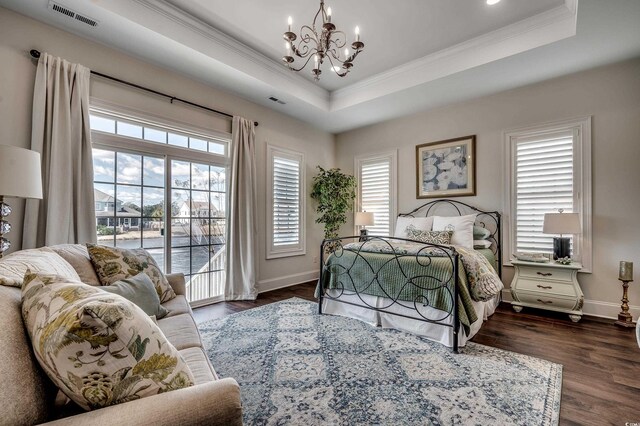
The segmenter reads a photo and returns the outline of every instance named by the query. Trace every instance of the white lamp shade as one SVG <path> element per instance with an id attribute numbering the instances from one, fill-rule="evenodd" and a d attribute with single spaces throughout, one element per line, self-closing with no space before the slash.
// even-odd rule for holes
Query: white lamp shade
<path id="1" fill-rule="evenodd" d="M 577 234 L 581 233 L 579 217 L 579 213 L 546 213 L 544 216 L 543 233 L 548 234 Z"/>
<path id="2" fill-rule="evenodd" d="M 22 148 L 4 145 L 0 145 L 0 196 L 9 197 L 25 198 L 42 199 L 42 189 L 41 166 L 40 153 Z"/>
<path id="3" fill-rule="evenodd" d="M 370 212 L 356 212 L 355 215 L 355 225 L 358 226 L 373 226 L 375 223 L 374 218 L 374 214 Z"/>

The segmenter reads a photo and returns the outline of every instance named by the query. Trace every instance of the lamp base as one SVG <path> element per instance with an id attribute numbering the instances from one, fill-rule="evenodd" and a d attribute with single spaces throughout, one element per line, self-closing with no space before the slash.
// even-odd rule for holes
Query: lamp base
<path id="1" fill-rule="evenodd" d="M 361 229 L 360 231 L 360 235 L 359 242 L 363 242 L 368 240 L 368 230 L 366 229 Z"/>
<path id="2" fill-rule="evenodd" d="M 570 237 L 553 237 L 553 259 L 556 260 L 560 258 L 570 257 L 571 253 L 570 252 Z"/>

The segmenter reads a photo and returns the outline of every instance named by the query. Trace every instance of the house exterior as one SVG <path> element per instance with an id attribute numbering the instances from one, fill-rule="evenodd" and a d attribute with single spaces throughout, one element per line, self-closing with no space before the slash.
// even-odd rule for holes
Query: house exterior
<path id="1" fill-rule="evenodd" d="M 127 206 L 123 205 L 123 202 L 104 192 L 94 188 L 95 205 L 96 213 L 96 226 L 114 227 L 113 226 L 121 227 L 125 230 L 139 230 L 141 225 L 141 212 Z"/>

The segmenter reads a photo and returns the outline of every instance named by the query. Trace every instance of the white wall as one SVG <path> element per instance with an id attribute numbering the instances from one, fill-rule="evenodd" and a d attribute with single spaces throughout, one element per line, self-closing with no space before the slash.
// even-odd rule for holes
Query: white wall
<path id="1" fill-rule="evenodd" d="M 313 205 L 309 199 L 306 217 L 307 235 L 307 255 L 266 261 L 266 199 L 266 143 L 305 152 L 307 160 L 307 181 L 310 188 L 315 166 L 332 167 L 335 156 L 335 139 L 333 135 L 315 128 L 305 123 L 177 74 L 157 67 L 130 56 L 7 10 L 0 7 L 0 125 L 0 144 L 29 148 L 30 142 L 33 87 L 36 67 L 28 54 L 30 49 L 38 49 L 84 65 L 92 69 L 234 114 L 260 122 L 256 131 L 259 208 L 259 278 L 261 290 L 312 279 L 317 275 L 318 265 L 313 263 L 313 258 L 318 255 L 322 235 L 322 227 L 314 223 Z M 91 95 L 97 98 L 213 130 L 230 132 L 230 121 L 222 117 L 179 104 L 172 105 L 166 100 L 92 77 Z M 14 227 L 8 236 L 13 244 L 12 250 L 19 249 L 22 236 L 23 200 L 10 200 L 15 209 L 10 219 Z"/>
<path id="2" fill-rule="evenodd" d="M 337 166 L 346 171 L 352 171 L 354 155 L 399 148 L 398 205 L 399 212 L 407 212 L 425 202 L 415 198 L 415 146 L 422 143 L 476 134 L 477 196 L 458 199 L 485 209 L 503 209 L 504 146 L 502 136 L 503 130 L 563 119 L 591 115 L 593 119 L 592 151 L 593 159 L 593 273 L 578 275 L 586 298 L 585 313 L 613 316 L 620 310 L 621 286 L 617 278 L 618 261 L 629 260 L 635 262 L 637 282 L 640 280 L 640 95 L 640 58 L 457 104 L 389 121 L 337 135 Z M 640 313 L 640 285 L 631 283 L 630 296 L 635 319 Z M 505 269 L 504 280 L 508 285 L 514 275 L 511 267 Z"/>

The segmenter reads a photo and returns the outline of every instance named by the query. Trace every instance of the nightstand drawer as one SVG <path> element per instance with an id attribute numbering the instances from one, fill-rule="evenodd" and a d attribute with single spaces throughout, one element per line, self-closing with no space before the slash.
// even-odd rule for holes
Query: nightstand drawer
<path id="1" fill-rule="evenodd" d="M 558 281 L 564 281 L 570 283 L 572 282 L 572 275 L 576 272 L 571 270 L 564 270 L 556 268 L 552 268 L 538 267 L 540 268 L 526 266 L 519 268 L 519 274 L 524 278 L 531 278 L 543 280 Z"/>
<path id="2" fill-rule="evenodd" d="M 516 285 L 518 291 L 522 290 L 537 293 L 541 295 L 549 294 L 554 295 L 561 295 L 575 297 L 576 293 L 574 286 L 571 282 L 566 282 L 543 281 L 535 279 L 529 279 L 524 277 L 519 279 Z"/>
<path id="3" fill-rule="evenodd" d="M 518 291 L 517 296 L 520 302 L 532 305 L 537 305 L 541 308 L 558 309 L 563 309 L 572 310 L 576 305 L 577 301 L 575 296 L 571 297 L 548 294 L 542 294 L 538 292 Z"/>

